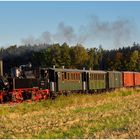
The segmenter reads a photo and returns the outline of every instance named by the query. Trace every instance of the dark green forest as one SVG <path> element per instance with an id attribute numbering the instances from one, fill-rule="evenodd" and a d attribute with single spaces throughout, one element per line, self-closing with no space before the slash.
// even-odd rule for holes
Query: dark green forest
<path id="1" fill-rule="evenodd" d="M 17 47 L 17 45 L 10 46 L 7 48 L 0 48 L 0 59 L 2 59 L 4 63 L 4 70 L 5 72 L 9 72 L 10 68 L 15 66 L 19 66 L 31 62 L 34 67 L 51 67 L 54 65 L 59 68 L 63 66 L 65 66 L 65 68 L 75 68 L 82 69 L 83 67 L 87 69 L 92 68 L 90 69 L 97 70 L 117 70 L 122 71 L 126 70 L 131 71 L 140 71 L 140 45 L 134 42 L 132 46 L 125 46 L 121 48 L 118 49 L 106 50 L 101 46 L 98 47 L 100 48 L 87 48 L 81 45 L 82 44 L 77 44 L 74 46 L 70 46 L 66 43 L 65 43 L 61 45 L 59 44 L 54 44 L 50 45 L 46 44 L 32 45 L 25 45 Z"/>

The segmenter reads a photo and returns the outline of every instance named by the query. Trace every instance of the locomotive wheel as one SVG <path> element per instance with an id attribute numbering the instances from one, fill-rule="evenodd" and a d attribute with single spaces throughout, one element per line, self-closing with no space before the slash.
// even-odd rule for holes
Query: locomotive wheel
<path id="1" fill-rule="evenodd" d="M 18 92 L 14 92 L 12 95 L 12 101 L 19 103 L 23 101 L 22 93 L 20 91 Z"/>
<path id="2" fill-rule="evenodd" d="M 0 95 L 0 103 L 3 103 L 3 97 L 4 96 Z"/>
<path id="3" fill-rule="evenodd" d="M 37 94 L 33 94 L 32 99 L 34 101 L 39 101 L 39 96 Z"/>
<path id="4" fill-rule="evenodd" d="M 35 101 L 39 101 L 39 98 L 38 91 L 36 91 L 32 93 L 32 100 Z"/>
<path id="5" fill-rule="evenodd" d="M 29 91 L 23 91 L 22 94 L 23 100 L 30 100 L 32 97 L 32 93 Z"/>

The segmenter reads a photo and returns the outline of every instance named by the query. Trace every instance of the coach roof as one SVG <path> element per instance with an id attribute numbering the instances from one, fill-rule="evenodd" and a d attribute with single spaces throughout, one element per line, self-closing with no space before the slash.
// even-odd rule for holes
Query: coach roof
<path id="1" fill-rule="evenodd" d="M 65 69 L 55 68 L 48 68 L 57 72 L 85 72 L 85 70 L 73 69 L 67 69 L 63 68 Z"/>
<path id="2" fill-rule="evenodd" d="M 105 71 L 97 70 L 89 70 L 75 69 L 67 69 L 63 68 L 65 69 L 55 68 L 50 68 L 48 69 L 55 70 L 57 72 L 85 72 L 89 73 L 87 72 L 92 73 L 107 73 Z"/>

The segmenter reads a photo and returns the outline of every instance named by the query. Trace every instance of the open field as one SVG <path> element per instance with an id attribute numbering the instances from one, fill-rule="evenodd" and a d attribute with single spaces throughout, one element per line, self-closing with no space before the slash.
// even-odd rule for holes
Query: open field
<path id="1" fill-rule="evenodd" d="M 4 105 L 0 105 L 0 138 L 140 138 L 140 89 L 123 89 L 109 93 L 94 95 L 71 95 L 67 97 L 62 96 L 58 98 L 54 101 L 46 100 L 48 101 L 43 101 L 36 103 L 26 103 L 20 104 L 13 106 Z"/>

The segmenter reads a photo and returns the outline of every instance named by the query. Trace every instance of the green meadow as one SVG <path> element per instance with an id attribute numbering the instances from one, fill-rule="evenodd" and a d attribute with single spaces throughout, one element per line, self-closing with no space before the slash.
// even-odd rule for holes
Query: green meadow
<path id="1" fill-rule="evenodd" d="M 0 138 L 39 138 L 52 139 L 59 138 L 57 139 L 68 138 L 97 138 L 95 139 L 102 138 L 140 138 L 140 89 L 122 89 L 100 94 L 74 94 L 67 96 L 60 96 L 54 100 L 49 100 L 29 103 L 25 102 L 21 104 L 16 104 L 12 105 L 6 104 L 0 105 Z"/>

